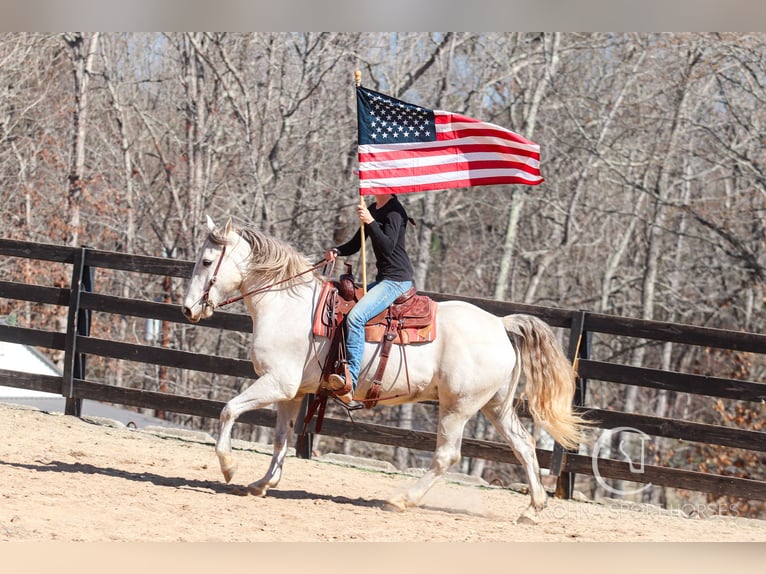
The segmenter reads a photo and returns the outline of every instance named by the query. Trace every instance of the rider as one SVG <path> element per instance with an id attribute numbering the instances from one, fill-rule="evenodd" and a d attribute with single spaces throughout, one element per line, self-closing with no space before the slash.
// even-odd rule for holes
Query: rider
<path id="1" fill-rule="evenodd" d="M 405 245 L 405 236 L 408 219 L 406 211 L 394 194 L 375 195 L 375 203 L 368 206 L 361 204 L 356 209 L 361 224 L 365 226 L 365 237 L 370 237 L 376 259 L 377 273 L 374 282 L 370 283 L 366 294 L 359 300 L 346 317 L 346 345 L 348 364 L 348 372 L 351 378 L 351 391 L 338 398 L 347 403 L 351 401 L 358 382 L 364 348 L 365 337 L 364 328 L 367 321 L 387 308 L 397 298 L 413 286 L 413 270 Z M 348 242 L 328 250 L 325 254 L 326 261 L 334 261 L 338 255 L 349 256 L 361 249 L 361 226 Z M 330 374 L 329 381 L 330 390 L 342 390 L 347 382 L 342 375 Z"/>

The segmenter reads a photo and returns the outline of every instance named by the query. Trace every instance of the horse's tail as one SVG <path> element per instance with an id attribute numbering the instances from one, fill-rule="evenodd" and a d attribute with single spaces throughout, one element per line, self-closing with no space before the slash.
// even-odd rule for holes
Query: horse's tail
<path id="1" fill-rule="evenodd" d="M 550 327 L 543 321 L 531 315 L 514 314 L 503 317 L 503 323 L 508 334 L 517 350 L 526 381 L 525 393 L 528 400 L 528 408 L 534 419 L 538 423 L 560 444 L 568 449 L 576 448 L 583 441 L 582 428 L 587 422 L 572 411 L 572 401 L 575 388 L 575 373 L 573 367 L 564 354 Z"/>

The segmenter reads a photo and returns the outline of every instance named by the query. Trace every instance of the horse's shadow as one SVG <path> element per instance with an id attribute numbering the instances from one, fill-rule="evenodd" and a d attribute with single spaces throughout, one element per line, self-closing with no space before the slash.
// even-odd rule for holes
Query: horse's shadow
<path id="1" fill-rule="evenodd" d="M 81 462 L 71 463 L 56 460 L 47 462 L 38 461 L 33 464 L 8 462 L 0 460 L 0 465 L 38 472 L 53 472 L 76 473 L 107 476 L 125 479 L 137 482 L 148 482 L 158 486 L 191 490 L 211 494 L 225 494 L 239 496 L 248 496 L 247 488 L 240 485 L 231 485 L 216 481 L 199 480 L 180 477 L 165 476 L 149 472 L 134 472 L 108 467 L 101 467 Z M 386 501 L 374 499 L 350 498 L 341 496 L 318 494 L 300 490 L 270 490 L 268 494 L 269 498 L 292 500 L 326 500 L 341 504 L 347 504 L 363 507 L 377 508 L 384 507 Z"/>

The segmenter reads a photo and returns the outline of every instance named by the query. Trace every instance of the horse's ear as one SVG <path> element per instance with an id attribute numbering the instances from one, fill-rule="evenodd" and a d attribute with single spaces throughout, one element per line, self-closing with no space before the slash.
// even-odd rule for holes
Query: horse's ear
<path id="1" fill-rule="evenodd" d="M 225 225 L 224 232 L 224 236 L 227 236 L 231 230 L 232 225 L 232 221 L 231 216 L 227 221 Z"/>
<path id="2" fill-rule="evenodd" d="M 216 228 L 216 226 L 212 218 L 208 215 L 206 215 L 207 221 L 207 225 L 210 232 L 213 232 Z"/>

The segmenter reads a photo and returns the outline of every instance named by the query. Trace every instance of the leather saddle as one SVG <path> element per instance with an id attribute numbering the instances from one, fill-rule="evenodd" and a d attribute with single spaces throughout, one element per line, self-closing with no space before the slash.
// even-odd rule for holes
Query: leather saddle
<path id="1" fill-rule="evenodd" d="M 380 393 L 381 383 L 386 367 L 392 344 L 405 345 L 432 342 L 436 336 L 436 321 L 437 303 L 427 296 L 417 294 L 416 288 L 412 287 L 394 301 L 392 305 L 368 321 L 365 327 L 365 338 L 367 342 L 380 343 L 380 361 L 370 389 L 364 402 L 365 408 L 372 408 L 376 404 Z M 347 263 L 347 272 L 339 277 L 339 281 L 329 280 L 324 282 L 319 297 L 313 323 L 313 334 L 330 338 L 331 342 L 328 358 L 323 368 L 322 381 L 327 382 L 331 373 L 345 374 L 348 381 L 345 371 L 345 346 L 343 345 L 344 319 L 364 294 L 363 288 L 356 285 L 351 272 L 351 266 Z"/>

